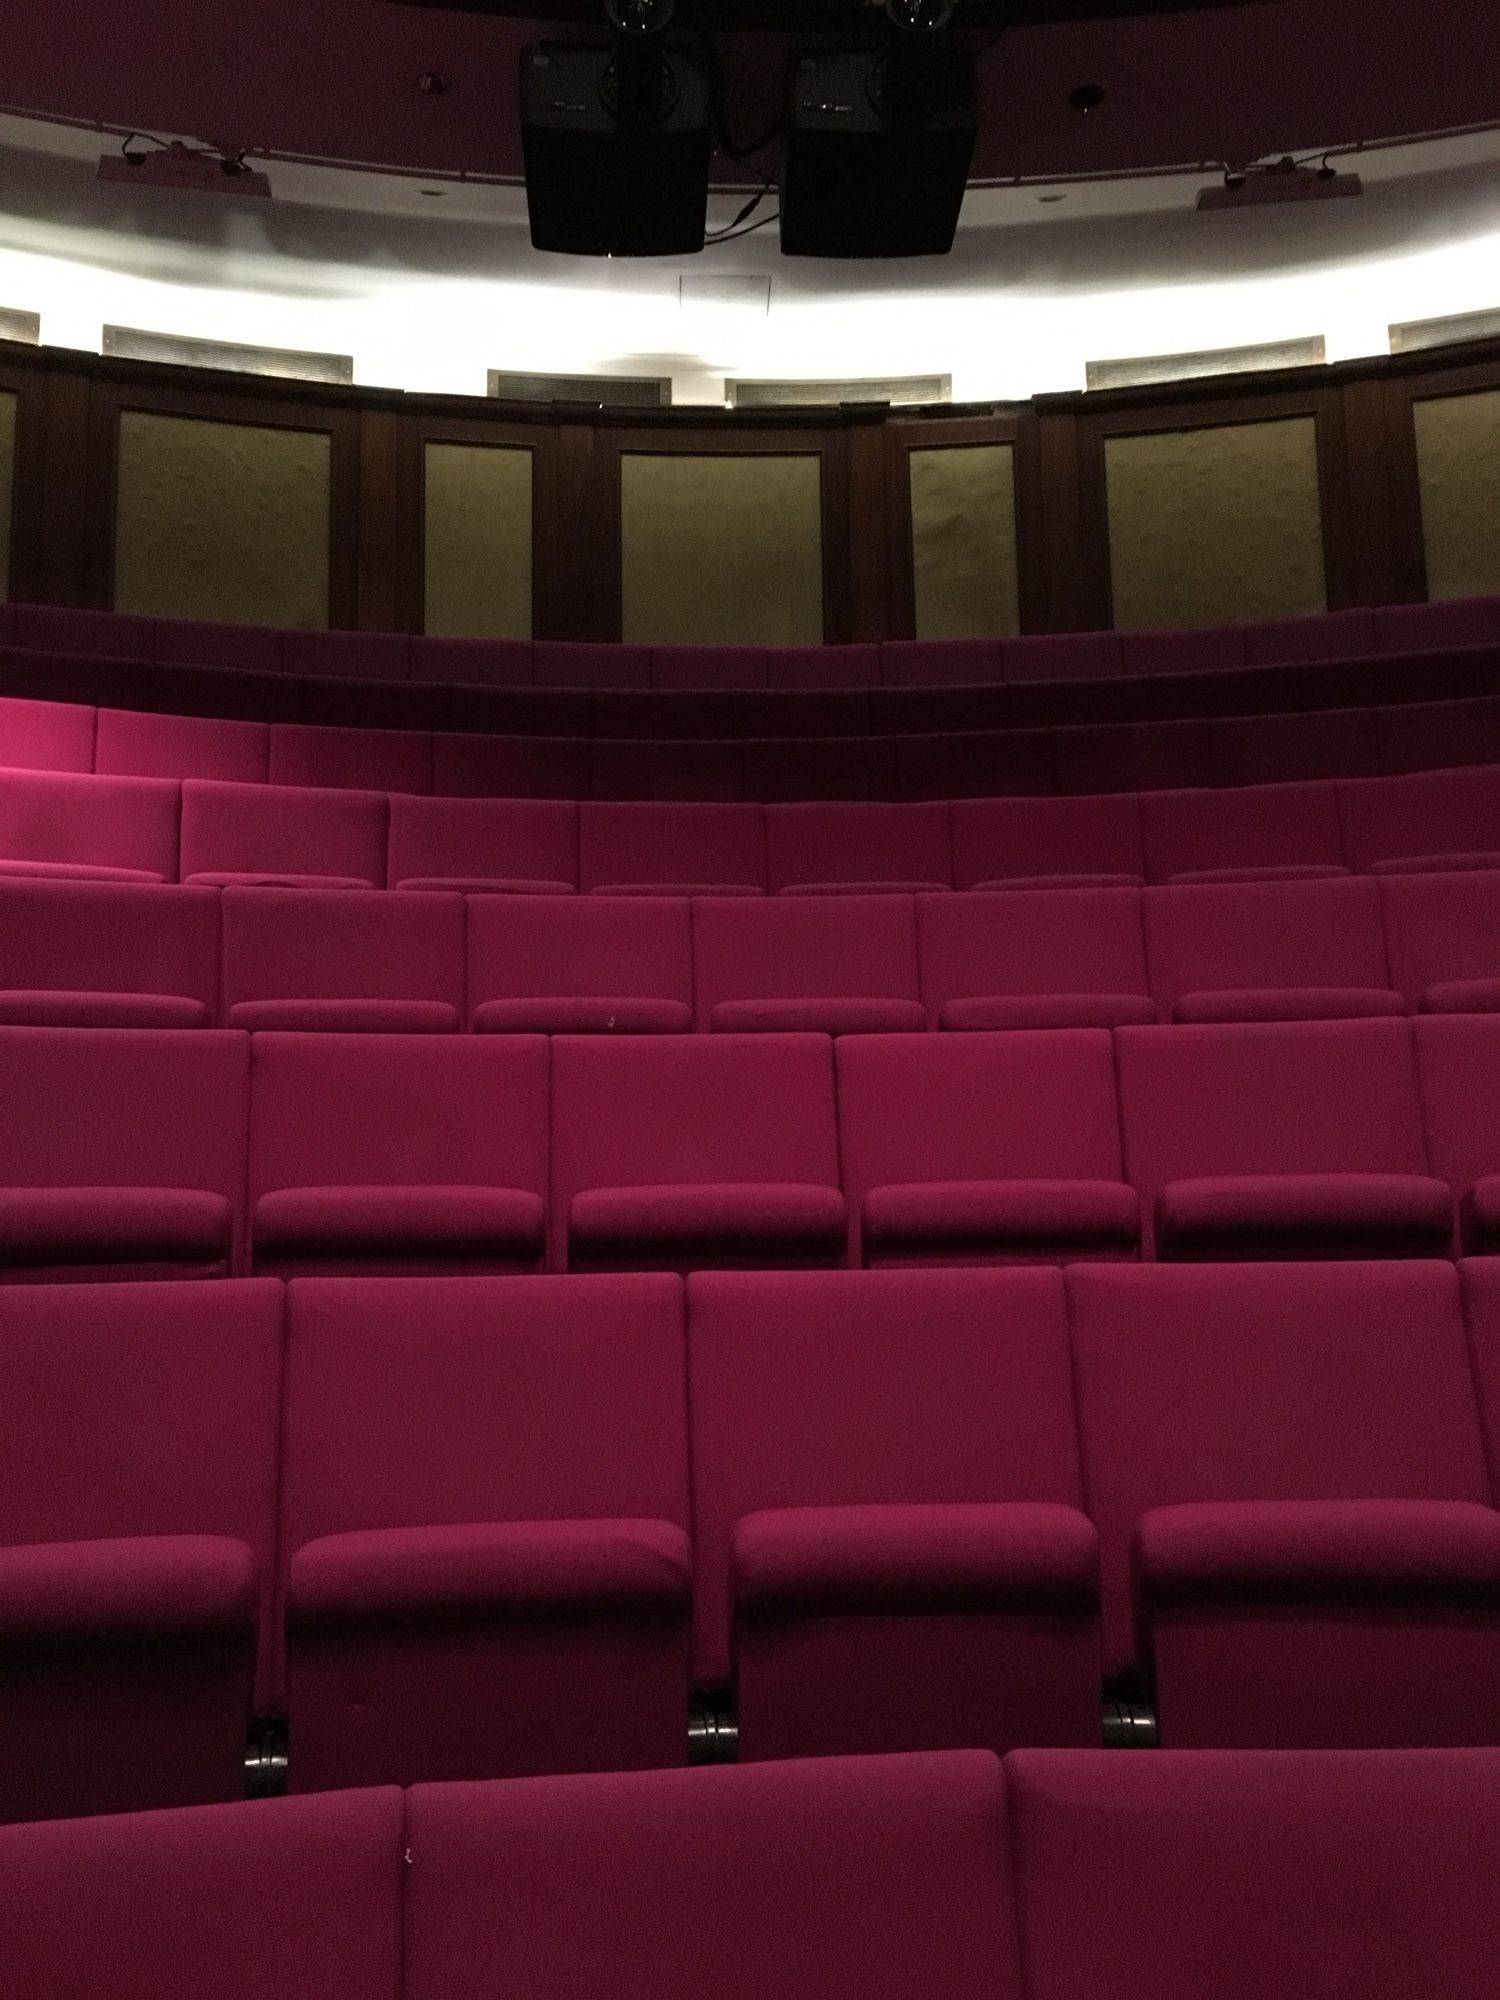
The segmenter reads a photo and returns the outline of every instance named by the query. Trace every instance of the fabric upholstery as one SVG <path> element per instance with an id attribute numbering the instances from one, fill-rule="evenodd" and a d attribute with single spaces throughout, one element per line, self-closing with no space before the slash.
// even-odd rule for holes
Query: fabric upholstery
<path id="1" fill-rule="evenodd" d="M 1345 860 L 1358 871 L 1410 858 L 1441 867 L 1441 856 L 1500 856 L 1500 773 L 1483 769 L 1451 770 L 1346 781 L 1336 788 Z M 1496 866 L 1497 862 L 1469 859 L 1458 866 Z"/>
<path id="2" fill-rule="evenodd" d="M 836 1032 L 920 1028 L 925 1020 L 918 996 L 917 943 L 911 899 L 867 896 L 836 901 L 773 898 L 696 899 L 692 912 L 694 983 L 698 1024 L 723 1029 L 808 1029 Z"/>
<path id="3" fill-rule="evenodd" d="M 11 769 L 87 773 L 95 768 L 96 711 L 88 704 L 28 699 L 16 696 L 0 696 L 0 766 Z"/>
<path id="4" fill-rule="evenodd" d="M 831 885 L 884 882 L 920 886 L 946 886 L 953 880 L 946 808 L 939 804 L 899 805 L 895 804 L 779 804 L 765 810 L 767 885 L 774 890 L 809 884 Z"/>
<path id="5" fill-rule="evenodd" d="M 1165 882 L 1187 870 L 1314 865 L 1343 866 L 1345 861 L 1335 790 L 1331 783 L 1310 782 L 1284 785 L 1247 785 L 1239 788 L 1183 790 L 1141 796 L 1140 808 L 1147 877 L 1154 882 Z"/>
<path id="6" fill-rule="evenodd" d="M 1382 874 L 1377 881 L 1392 984 L 1404 992 L 1413 1007 L 1429 1011 L 1491 1011 L 1500 974 L 1500 872 L 1463 871 L 1451 874 L 1424 872 Z"/>
<path id="7" fill-rule="evenodd" d="M 268 781 L 276 785 L 383 791 L 401 794 L 428 794 L 432 788 L 432 749 L 430 736 L 420 731 L 378 727 L 337 727 L 326 724 L 274 724 L 269 729 Z"/>
<path id="8" fill-rule="evenodd" d="M 387 798 L 376 792 L 321 790 L 294 786 L 244 785 L 188 780 L 182 786 L 181 878 L 188 882 L 195 877 L 302 878 L 333 877 L 381 887 L 385 881 Z"/>
<path id="9" fill-rule="evenodd" d="M 468 995 L 476 1029 L 551 1032 L 680 1032 L 691 1026 L 693 989 L 690 906 L 686 898 L 488 897 L 473 898 L 468 907 Z"/>
<path id="10" fill-rule="evenodd" d="M 0 879 L 0 986 L 7 990 L 0 1004 L 0 1018 L 15 1024 L 47 1024 L 35 1010 L 23 1020 L 20 995 L 47 995 L 57 1008 L 75 1007 L 67 1018 L 81 1025 L 91 996 L 111 1002 L 116 1017 L 98 1025 L 188 1025 L 214 1017 L 218 1002 L 219 900 L 212 892 L 164 886 Z M 193 1018 L 169 1023 L 160 1015 L 134 1022 L 120 1016 L 125 1003 L 147 1008 L 154 999 L 193 1006 Z"/>
<path id="11" fill-rule="evenodd" d="M 721 803 L 690 804 L 602 803 L 596 800 L 579 808 L 579 884 L 585 891 L 606 884 L 743 885 L 760 889 L 766 882 L 764 818 L 757 806 Z"/>
<path id="12" fill-rule="evenodd" d="M 458 896 L 414 893 L 376 896 L 296 890 L 235 888 L 223 891 L 222 1003 L 228 1025 L 249 1028 L 315 1028 L 442 1032 L 460 1026 L 465 995 L 465 909 Z"/>
<path id="13" fill-rule="evenodd" d="M 1400 1256 L 1435 1257 L 1447 1254 L 1453 1231 L 1453 1198 L 1447 1183 L 1419 1174 L 1310 1173 L 1210 1176 L 1169 1182 L 1158 1192 L 1155 1219 L 1156 1254 L 1163 1259 L 1209 1259 Z"/>
<path id="14" fill-rule="evenodd" d="M 570 802 L 536 799 L 465 799 L 395 796 L 390 803 L 387 878 L 391 886 L 448 880 L 478 887 L 483 883 L 545 883 L 551 893 L 576 886 L 578 878 L 578 808 Z"/>
<path id="15" fill-rule="evenodd" d="M 269 737 L 267 726 L 259 722 L 173 714 L 153 714 L 101 708 L 92 768 L 101 773 L 179 780 L 189 777 L 252 783 L 266 783 L 268 773 Z"/>
<path id="16" fill-rule="evenodd" d="M 109 879 L 109 871 L 122 871 L 121 878 L 172 881 L 177 877 L 179 789 L 175 783 L 151 778 L 112 777 L 0 769 L 0 854 L 13 863 L 40 864 L 43 868 L 98 871 L 101 879 Z"/>
<path id="17" fill-rule="evenodd" d="M 1132 1017 L 1122 1002 L 1131 996 L 1146 1005 L 1145 1019 L 1153 1020 L 1138 894 L 1130 889 L 1055 890 L 920 897 L 916 907 L 922 993 L 933 1026 L 1115 1025 Z M 1045 1019 L 1019 1018 L 1000 1004 L 998 1019 L 981 1018 L 990 1005 L 1024 1000 L 1030 1008 L 1046 1003 Z M 1074 999 L 1107 1004 L 1108 1019 L 1070 1019 Z"/>
<path id="18" fill-rule="evenodd" d="M 573 1196 L 567 1219 L 569 1268 L 579 1270 L 736 1268 L 741 1266 L 841 1264 L 847 1246 L 847 1209 L 839 1189 L 813 1184 L 730 1181 L 717 1183 L 589 1188 Z"/>
<path id="19" fill-rule="evenodd" d="M 1387 992 L 1391 984 L 1381 926 L 1379 890 L 1369 879 L 1345 878 L 1326 881 L 1228 884 L 1146 889 L 1141 901 L 1151 985 L 1165 1017 L 1181 1019 L 1321 1018 L 1329 1014 L 1405 1012 L 1403 1001 Z M 1317 1012 L 1286 1012 L 1288 992 L 1311 989 L 1347 994 L 1347 998 L 1294 1003 Z M 1246 989 L 1282 993 L 1282 1001 L 1254 1000 Z M 1354 990 L 1386 993 L 1381 1004 L 1358 1000 Z M 1193 996 L 1192 1010 L 1182 1009 L 1185 996 Z"/>

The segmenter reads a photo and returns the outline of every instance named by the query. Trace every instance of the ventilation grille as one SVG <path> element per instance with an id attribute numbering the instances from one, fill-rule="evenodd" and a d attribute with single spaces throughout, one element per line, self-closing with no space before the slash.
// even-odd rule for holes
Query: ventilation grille
<path id="1" fill-rule="evenodd" d="M 491 370 L 488 377 L 488 395 L 507 401 L 548 404 L 561 403 L 601 407 L 670 407 L 672 400 L 671 378 L 649 378 L 621 376 L 559 375 Z"/>
<path id="2" fill-rule="evenodd" d="M 1092 391 L 1148 386 L 1213 376 L 1319 366 L 1326 362 L 1325 340 L 1321 335 L 1307 338 L 1173 355 L 1088 362 L 1086 369 L 1086 387 Z"/>
<path id="3" fill-rule="evenodd" d="M 40 313 L 16 309 L 0 308 L 0 340 L 29 345 L 38 345 L 40 341 Z"/>
<path id="4" fill-rule="evenodd" d="M 1490 310 L 1392 325 L 1389 330 L 1390 353 L 1395 354 L 1410 353 L 1468 341 L 1500 337 L 1500 308 Z"/>
<path id="5" fill-rule="evenodd" d="M 125 327 L 105 325 L 101 349 L 106 357 L 334 384 L 350 384 L 353 380 L 353 357 L 273 348 L 181 336 Z"/>
<path id="6" fill-rule="evenodd" d="M 732 379 L 726 380 L 726 400 L 729 407 L 741 409 L 788 407 L 836 407 L 848 404 L 920 405 L 951 402 L 951 377 L 943 374 L 917 377 L 811 381 L 775 381 Z"/>

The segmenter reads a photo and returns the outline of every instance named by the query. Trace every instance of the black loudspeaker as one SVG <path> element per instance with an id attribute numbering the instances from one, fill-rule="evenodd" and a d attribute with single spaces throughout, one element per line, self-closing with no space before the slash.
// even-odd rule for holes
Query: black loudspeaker
<path id="1" fill-rule="evenodd" d="M 521 55 L 521 120 L 531 239 L 537 249 L 575 254 L 670 255 L 699 251 L 703 248 L 711 145 L 708 83 L 699 65 L 652 39 L 606 48 L 547 43 L 527 47 Z"/>
<path id="2" fill-rule="evenodd" d="M 794 59 L 781 183 L 781 248 L 786 255 L 889 258 L 941 254 L 951 249 L 978 130 L 977 97 L 973 59 L 944 43 L 895 38 L 882 49 L 805 53 Z"/>

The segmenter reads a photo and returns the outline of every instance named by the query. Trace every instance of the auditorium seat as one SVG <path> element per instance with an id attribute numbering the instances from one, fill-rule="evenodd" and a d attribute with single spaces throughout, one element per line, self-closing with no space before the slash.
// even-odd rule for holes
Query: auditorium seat
<path id="1" fill-rule="evenodd" d="M 210 890 L 158 885 L 0 878 L 0 1025 L 206 1028 L 216 1019 L 219 981 L 219 897 Z"/>
<path id="2" fill-rule="evenodd" d="M 432 736 L 419 730 L 362 726 L 275 724 L 270 726 L 268 779 L 271 784 L 423 794 L 432 792 Z"/>
<path id="3" fill-rule="evenodd" d="M 1056 793 L 1086 795 L 1211 785 L 1215 782 L 1212 727 L 1205 719 L 1189 718 L 1181 720 L 1100 724 L 1059 728 L 1053 732 L 1052 757 Z"/>
<path id="4" fill-rule="evenodd" d="M 10 607 L 11 641 L 18 647 L 109 659 L 149 661 L 152 657 L 156 621 L 149 617 L 104 610 L 45 604 L 16 603 Z"/>
<path id="5" fill-rule="evenodd" d="M 1478 871 L 1390 873 L 1378 878 L 1384 933 L 1393 984 L 1404 992 L 1413 1009 L 1431 1013 L 1500 1012 L 1500 871 Z"/>
<path id="6" fill-rule="evenodd" d="M 234 1270 L 242 1215 L 247 1115 L 247 1040 L 243 1035 L 213 1030 L 24 1026 L 0 1029 L 0 1281 L 222 1277 Z"/>
<path id="7" fill-rule="evenodd" d="M 1458 1198 L 1461 1242 L 1466 1254 L 1500 1253 L 1500 1018 L 1493 1013 L 1451 1014 L 1421 1016 L 1411 1025 L 1432 1170 L 1447 1179 Z"/>
<path id="8" fill-rule="evenodd" d="M 962 888 L 999 888 L 1021 886 L 1131 886 L 1144 880 L 1139 801 L 1132 795 L 1084 798 L 970 798 L 956 801 L 951 808 L 954 882 Z"/>
<path id="9" fill-rule="evenodd" d="M 1081 1257 L 1135 1257 L 1140 1240 L 1139 1200 L 1123 1176 L 1110 1035 L 1098 1029 L 846 1039 L 835 1048 L 843 1180 L 853 1220 L 853 1261 L 867 1264 L 1058 1263 Z"/>
<path id="10" fill-rule="evenodd" d="M 744 800 L 747 792 L 742 777 L 742 747 L 737 740 L 660 741 L 594 738 L 588 745 L 590 777 L 587 796 L 598 801 L 657 801 L 724 802 Z"/>
<path id="11" fill-rule="evenodd" d="M 696 739 L 731 740 L 736 734 L 734 697 L 729 690 L 650 688 L 602 689 L 589 695 L 589 734 L 600 738 L 690 742 Z"/>
<path id="12" fill-rule="evenodd" d="M 1416 1993 L 1456 2000 L 1489 2000 L 1500 1950 L 1500 1902 L 1493 1889 L 1500 1858 L 1500 1757 L 1491 1751 L 1389 1752 L 1206 1752 L 1122 1757 L 1039 1751 L 1018 1753 L 1006 1766 L 1028 1995 L 1037 2000 L 1275 2000 L 1293 1991 L 1330 2000 L 1409 2000 Z"/>
<path id="13" fill-rule="evenodd" d="M 1052 732 L 1040 729 L 1014 729 L 945 734 L 916 733 L 894 737 L 897 797 L 909 804 L 935 800 L 986 798 L 994 794 L 1027 796 L 1051 794 L 1052 786 Z"/>
<path id="14" fill-rule="evenodd" d="M 1243 630 L 1244 659 L 1247 665 L 1302 663 L 1359 658 L 1370 654 L 1375 648 L 1375 614 L 1368 608 L 1360 607 L 1246 624 Z"/>
<path id="15" fill-rule="evenodd" d="M 387 762 L 418 775 L 422 792 L 430 790 L 430 747 L 425 743 L 410 743 L 404 752 L 395 746 L 395 737 L 448 729 L 453 723 L 450 692 L 446 687 L 416 682 L 348 677 L 310 677 L 300 681 L 300 722 L 337 734 L 350 728 L 393 739 L 385 749 L 366 752 L 375 771 Z"/>
<path id="16" fill-rule="evenodd" d="M 878 803 L 780 804 L 765 809 L 767 884 L 772 891 L 804 893 L 885 892 L 905 893 L 950 887 L 953 879 L 947 808 L 942 803 L 898 804 Z"/>
<path id="17" fill-rule="evenodd" d="M 1097 1744 L 1101 1727 L 1097 1552 L 1093 1527 L 1082 1510 L 1063 1286 L 1056 1272 L 701 1274 L 688 1282 L 698 1682 L 711 1688 L 734 1678 L 741 1759 L 1028 1743 Z"/>
<path id="18" fill-rule="evenodd" d="M 887 1759 L 856 1758 L 720 1770 L 582 1776 L 508 1784 L 416 1788 L 406 1803 L 404 2000 L 572 2000 L 587 1994 L 627 2000 L 911 2000 L 1021 2000 L 1002 1769 L 982 1752 Z"/>
<path id="19" fill-rule="evenodd" d="M 1341 874 L 1346 872 L 1334 788 L 1329 782 L 1161 792 L 1141 795 L 1140 808 L 1147 877 L 1153 882 L 1257 879 L 1290 880 Z"/>
<path id="20" fill-rule="evenodd" d="M 1372 718 L 1377 750 L 1377 770 L 1390 773 L 1426 772 L 1443 768 L 1493 764 L 1500 760 L 1500 696 L 1485 695 L 1466 699 L 1421 702 L 1411 701 L 1375 709 Z"/>
<path id="21" fill-rule="evenodd" d="M 871 689 L 880 683 L 885 647 L 867 643 L 784 647 L 768 647 L 765 651 L 766 685 L 773 689 Z"/>
<path id="22" fill-rule="evenodd" d="M 1008 683 L 1120 677 L 1124 672 L 1124 642 L 1121 634 L 1113 631 L 1089 631 L 1072 633 L 1021 636 L 1006 639 L 1002 645 L 1003 674 Z"/>
<path id="23" fill-rule="evenodd" d="M 918 993 L 917 950 L 912 899 L 903 895 L 818 898 L 696 898 L 692 905 L 693 962 L 698 1026 L 720 1032 L 810 1030 L 832 1034 L 921 1030 L 926 1019 Z"/>
<path id="24" fill-rule="evenodd" d="M 1430 1174 L 1408 1023 L 1371 1019 L 1125 1028 L 1116 1035 L 1126 1162 L 1161 1258 L 1205 1260 L 1444 1256 L 1452 1235 L 1452 1199 L 1448 1185 Z"/>
<path id="25" fill-rule="evenodd" d="M 179 785 L 154 779 L 0 769 L 0 876 L 26 875 L 55 879 L 151 882 L 173 881 L 177 876 Z"/>
<path id="26" fill-rule="evenodd" d="M 861 688 L 791 688 L 774 686 L 756 691 L 737 691 L 733 697 L 733 733 L 742 739 L 858 737 L 868 734 L 887 733 L 882 725 L 872 722 L 871 705 L 878 691 Z"/>
<path id="27" fill-rule="evenodd" d="M 727 692 L 743 689 L 763 689 L 767 684 L 767 649 L 757 646 L 682 646 L 660 645 L 650 648 L 649 689 L 676 692 Z"/>
<path id="28" fill-rule="evenodd" d="M 530 688 L 531 681 L 532 642 L 530 638 L 486 639 L 439 635 L 420 635 L 411 637 L 408 658 L 412 680 L 451 685 Z"/>
<path id="29" fill-rule="evenodd" d="M 790 1034 L 612 1038 L 560 1037 L 552 1043 L 552 1213 L 554 1266 L 559 1269 L 690 1269 L 844 1264 L 847 1252 L 847 1216 L 839 1181 L 831 1044 L 824 1035 Z"/>
<path id="30" fill-rule="evenodd" d="M 1367 708 L 1334 708 L 1302 713 L 1234 715 L 1213 725 L 1213 768 L 1218 785 L 1240 786 L 1370 775 L 1378 769 L 1375 725 Z"/>
<path id="31" fill-rule="evenodd" d="M 350 678 L 370 681 L 401 682 L 407 677 L 409 642 L 407 634 L 370 631 L 286 629 L 282 634 L 282 671 L 306 678 Z"/>
<path id="32" fill-rule="evenodd" d="M 1500 1741 L 1500 1514 L 1493 1510 L 1457 1281 L 1449 1263 L 1357 1264 L 1071 1271 L 1068 1280 L 1085 1485 L 1102 1550 L 1107 1670 L 1116 1675 L 1134 1667 L 1154 1687 L 1160 1739 L 1166 1748 L 1426 1746 Z"/>
<path id="33" fill-rule="evenodd" d="M 445 894 L 370 896 L 280 888 L 228 888 L 222 893 L 222 1019 L 230 1028 L 444 1034 L 462 1028 L 465 991 L 465 908 L 461 896 Z"/>
<path id="34" fill-rule="evenodd" d="M 557 799 L 570 802 L 589 797 L 589 742 L 585 737 L 549 736 L 498 733 L 466 734 L 456 733 L 433 735 L 433 794 L 454 797 Z"/>
<path id="35" fill-rule="evenodd" d="M 391 887 L 413 890 L 494 891 L 554 895 L 573 891 L 578 880 L 578 807 L 572 802 L 524 799 L 447 799 L 392 795 L 390 802 L 386 879 Z"/>
<path id="36" fill-rule="evenodd" d="M 215 1286 L 11 1287 L 0 1292 L 0 1691 L 7 1738 L 0 1768 L 0 1820 L 39 1819 L 240 1798 L 259 1644 L 264 1690 L 270 1658 L 283 1301 L 276 1285 L 235 1281 Z M 2 1984 L 16 1994 L 14 1962 L 1 1941 Z"/>
<path id="37" fill-rule="evenodd" d="M 139 670 L 139 683 L 99 688 L 97 698 L 121 713 L 127 705 L 170 719 L 238 720 L 262 724 L 300 721 L 305 705 L 306 683 L 275 671 L 242 670 L 157 661 Z M 205 771 L 197 775 L 236 777 L 237 773 Z M 208 747 L 203 739 L 199 739 L 199 749 Z"/>
<path id="38" fill-rule="evenodd" d="M 265 676 L 292 673 L 283 660 L 283 632 L 277 628 L 171 618 L 153 620 L 149 655 L 155 662 L 227 670 Z"/>
<path id="39" fill-rule="evenodd" d="M 921 983 L 930 1025 L 950 1030 L 1106 1026 L 1155 1021 L 1143 946 L 1139 891 L 1127 888 L 1036 889 L 917 897 L 916 910 Z"/>
<path id="40" fill-rule="evenodd" d="M 481 732 L 498 739 L 576 739 L 578 780 L 573 796 L 587 796 L 587 738 L 593 733 L 594 693 L 580 689 L 498 686 L 453 686 L 446 689 L 451 730 Z M 434 741 L 435 758 L 441 754 L 441 743 Z M 442 789 L 435 781 L 434 791 Z"/>
<path id="41" fill-rule="evenodd" d="M 1124 673 L 1143 676 L 1193 676 L 1244 669 L 1244 626 L 1230 625 L 1149 631 L 1126 631 L 1121 636 L 1121 660 Z"/>
<path id="42" fill-rule="evenodd" d="M 379 793 L 187 780 L 182 787 L 181 880 L 205 885 L 345 889 L 380 887 L 385 883 L 387 799 Z"/>
<path id="43" fill-rule="evenodd" d="M 665 1276 L 582 1279 L 300 1282 L 291 1288 L 281 1542 L 286 1576 L 291 1789 L 685 1763 L 687 1751 L 691 1601 L 683 1313 L 680 1282 Z"/>
<path id="44" fill-rule="evenodd" d="M 253 1037 L 249 1185 L 255 1267 L 278 1276 L 528 1271 L 538 1268 L 544 1249 L 548 1128 L 548 1047 L 542 1038 L 372 1034 L 354 1036 L 287 1033 Z"/>
<path id="45" fill-rule="evenodd" d="M 878 647 L 878 672 L 870 677 L 870 683 L 893 689 L 905 688 L 938 689 L 968 685 L 998 684 L 1006 677 L 1004 667 L 1005 646 L 998 637 L 948 640 L 886 640 Z"/>
<path id="46" fill-rule="evenodd" d="M 1344 850 L 1349 866 L 1357 870 L 1378 872 L 1447 872 L 1467 868 L 1500 868 L 1500 771 L 1469 768 L 1346 781 L 1336 787 Z"/>
<path id="47" fill-rule="evenodd" d="M 105 708 L 99 712 L 93 769 L 102 774 L 152 777 L 179 780 L 189 777 L 264 784 L 268 774 L 269 732 L 265 723 L 190 715 L 155 714 Z"/>
<path id="48" fill-rule="evenodd" d="M 613 894 L 734 894 L 762 892 L 766 882 L 764 815 L 758 805 L 719 802 L 673 803 L 594 801 L 579 806 L 579 886 L 586 891 Z"/>
<path id="49" fill-rule="evenodd" d="M 55 772 L 87 773 L 93 770 L 97 712 L 90 705 L 0 695 L 0 767 Z"/>
<path id="50" fill-rule="evenodd" d="M 747 740 L 741 744 L 742 790 L 735 795 L 768 802 L 797 801 L 891 801 L 898 793 L 896 745 L 889 736 L 841 736 Z"/>
<path id="51" fill-rule="evenodd" d="M 536 687 L 592 689 L 643 687 L 650 684 L 651 648 L 645 645 L 589 641 L 534 641 L 532 647 L 532 683 Z"/>
<path id="52" fill-rule="evenodd" d="M 1147 888 L 1141 898 L 1152 987 L 1165 1019 L 1186 1022 L 1300 1020 L 1405 1014 L 1407 1002 L 1392 988 L 1380 918 L 1379 888 L 1373 879 L 1349 877 L 1315 881 L 1249 882 Z"/>
<path id="53" fill-rule="evenodd" d="M 468 902 L 468 998 L 471 1028 L 482 1033 L 679 1033 L 691 1029 L 693 988 L 691 905 L 686 897 L 474 896 Z"/>

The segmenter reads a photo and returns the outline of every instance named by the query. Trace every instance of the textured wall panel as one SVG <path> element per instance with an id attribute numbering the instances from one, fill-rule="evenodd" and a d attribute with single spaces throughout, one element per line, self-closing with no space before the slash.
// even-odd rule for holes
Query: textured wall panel
<path id="1" fill-rule="evenodd" d="M 1107 439 L 1106 452 L 1114 622 L 1119 629 L 1149 629 L 1302 615 L 1327 609 L 1315 419 L 1301 417 Z"/>
<path id="2" fill-rule="evenodd" d="M 8 600 L 9 594 L 11 545 L 13 528 L 17 399 L 15 393 L 0 393 L 0 601 Z"/>
<path id="3" fill-rule="evenodd" d="M 525 639 L 532 630 L 532 455 L 529 449 L 429 442 L 425 449 L 425 632 L 445 636 Z"/>
<path id="4" fill-rule="evenodd" d="M 747 454 L 736 456 L 628 453 L 621 458 L 622 632 L 627 643 L 814 645 L 823 639 L 821 504 L 821 464 L 816 454 Z"/>
<path id="5" fill-rule="evenodd" d="M 329 434 L 128 411 L 121 414 L 116 499 L 114 603 L 119 611 L 307 628 L 325 628 L 329 620 L 329 541 L 331 445 Z"/>
<path id="6" fill-rule="evenodd" d="M 917 450 L 908 453 L 917 638 L 931 640 L 1010 635 L 1019 630 L 1013 447 L 999 444 Z"/>
<path id="7" fill-rule="evenodd" d="M 1429 596 L 1434 600 L 1500 592 L 1500 390 L 1426 400 L 1414 404 Z"/>

